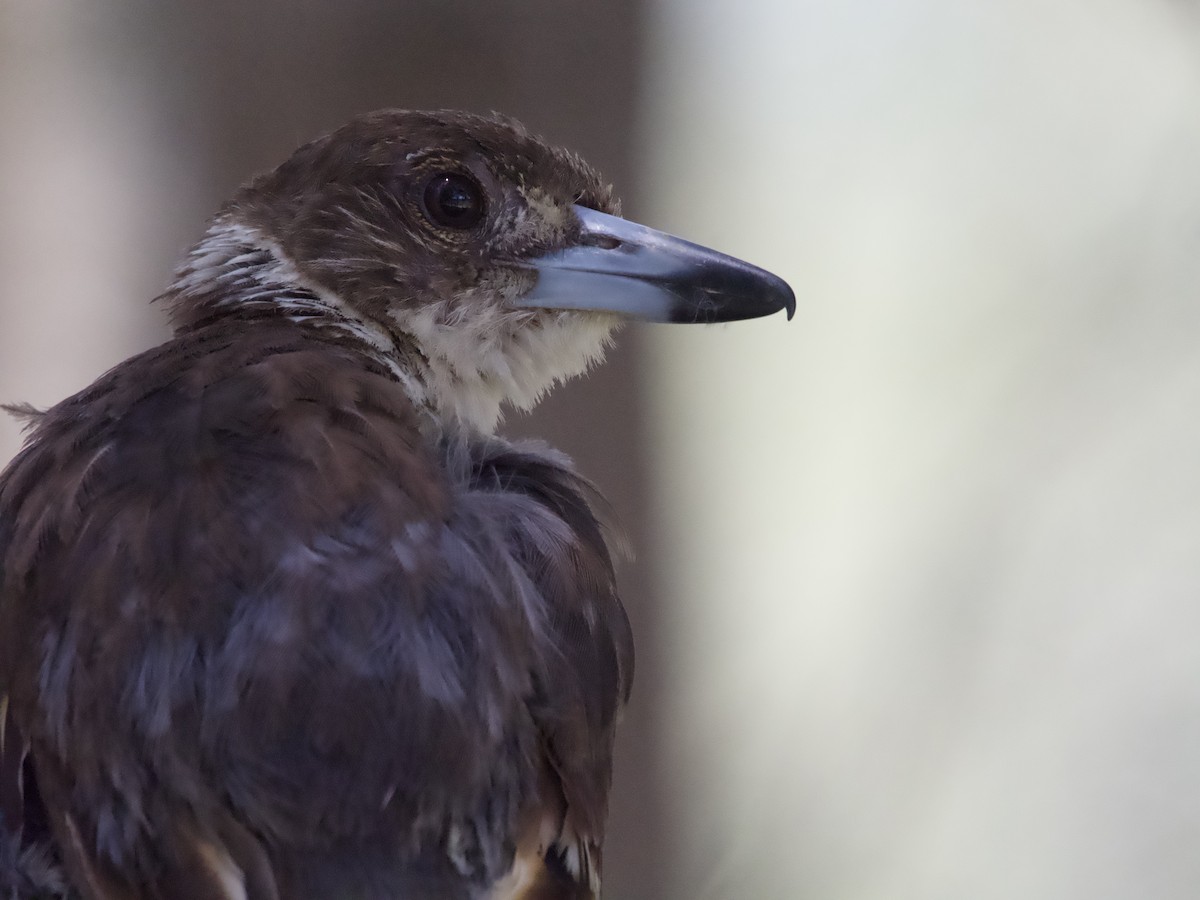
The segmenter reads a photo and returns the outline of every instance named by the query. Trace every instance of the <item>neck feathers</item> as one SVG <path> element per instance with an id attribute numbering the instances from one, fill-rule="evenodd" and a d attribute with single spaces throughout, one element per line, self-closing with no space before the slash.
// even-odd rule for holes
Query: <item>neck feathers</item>
<path id="1" fill-rule="evenodd" d="M 288 320 L 327 338 L 350 343 L 386 367 L 405 388 L 416 408 L 427 410 L 437 428 L 491 434 L 501 420 L 504 403 L 526 411 L 553 385 L 583 372 L 602 358 L 616 323 L 615 318 L 559 311 L 509 309 L 493 298 L 479 295 L 422 303 L 408 300 L 389 310 L 383 321 L 364 315 L 335 292 L 310 280 L 268 234 L 226 215 L 217 219 L 187 258 L 165 295 L 177 334 L 187 333 L 222 322 L 238 321 L 251 328 L 253 319 Z"/>
<path id="2" fill-rule="evenodd" d="M 172 320 L 178 333 L 190 331 L 221 318 L 279 317 L 320 328 L 335 328 L 353 335 L 380 352 L 394 350 L 394 340 L 383 327 L 357 314 L 334 293 L 306 279 L 278 245 L 257 229 L 228 218 L 219 218 L 189 255 L 164 297 L 169 303 Z"/>

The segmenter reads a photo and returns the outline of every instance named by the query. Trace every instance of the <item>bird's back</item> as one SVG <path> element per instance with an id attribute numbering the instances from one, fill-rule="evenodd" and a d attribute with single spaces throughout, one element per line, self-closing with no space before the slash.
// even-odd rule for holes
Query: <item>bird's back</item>
<path id="1" fill-rule="evenodd" d="M 38 790 L 63 864 L 96 897 L 439 897 L 516 896 L 586 896 L 595 889 L 616 711 L 628 692 L 632 661 L 630 635 L 588 489 L 560 456 L 490 438 L 429 434 L 400 383 L 366 355 L 282 321 L 270 326 L 201 328 L 123 365 L 41 417 L 27 446 L 0 480 L 0 680 L 32 756 Z M 510 874 L 514 859 L 532 869 Z"/>

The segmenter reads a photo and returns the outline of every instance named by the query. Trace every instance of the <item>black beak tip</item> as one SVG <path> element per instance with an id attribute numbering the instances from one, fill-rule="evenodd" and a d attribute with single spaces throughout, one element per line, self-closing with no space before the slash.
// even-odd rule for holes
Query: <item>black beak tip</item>
<path id="1" fill-rule="evenodd" d="M 796 311 L 796 298 L 793 290 L 787 283 L 780 280 L 784 302 L 783 307 L 786 311 L 788 321 L 791 321 Z"/>
<path id="2" fill-rule="evenodd" d="M 797 304 L 794 291 L 782 278 L 766 270 L 738 260 L 730 260 L 726 269 L 715 273 L 713 269 L 702 269 L 686 293 L 679 294 L 687 300 L 680 304 L 672 321 L 708 323 L 737 321 L 770 316 L 785 309 L 789 322 L 794 316 Z"/>
<path id="3" fill-rule="evenodd" d="M 735 280 L 720 284 L 680 284 L 676 296 L 678 301 L 671 310 L 668 322 L 711 324 L 769 317 L 785 309 L 789 322 L 795 314 L 796 302 L 794 291 L 786 282 L 774 274 L 755 267 L 746 266 L 735 272 Z"/>
<path id="4" fill-rule="evenodd" d="M 786 310 L 788 322 L 792 319 L 796 310 L 796 299 L 794 291 L 787 282 L 772 273 L 766 273 L 767 294 L 773 306 L 772 313 L 781 309 Z"/>

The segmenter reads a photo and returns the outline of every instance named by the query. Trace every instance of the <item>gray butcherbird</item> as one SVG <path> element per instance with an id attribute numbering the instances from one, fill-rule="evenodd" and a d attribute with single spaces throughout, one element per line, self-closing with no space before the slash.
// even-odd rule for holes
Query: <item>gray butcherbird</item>
<path id="1" fill-rule="evenodd" d="M 0 759 L 0 895 L 85 897 L 91 900 L 596 897 L 615 720 L 631 684 L 633 645 L 589 487 L 557 452 L 492 436 L 503 403 L 527 409 L 551 386 L 596 362 L 623 317 L 669 322 L 719 322 L 794 310 L 794 294 L 777 276 L 620 218 L 610 188 L 579 158 L 538 141 L 513 121 L 462 114 L 384 111 L 362 117 L 301 149 L 222 208 L 164 296 L 176 329 L 172 341 L 118 365 L 86 390 L 33 418 L 28 443 L 0 478 L 0 695 L 8 695 Z"/>

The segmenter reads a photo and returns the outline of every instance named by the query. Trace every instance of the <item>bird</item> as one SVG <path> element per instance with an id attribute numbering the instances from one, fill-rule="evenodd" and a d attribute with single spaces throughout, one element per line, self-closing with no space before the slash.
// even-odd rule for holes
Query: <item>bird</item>
<path id="1" fill-rule="evenodd" d="M 387 109 L 363 115 L 300 148 L 276 169 L 253 178 L 221 207 L 158 301 L 170 312 L 172 338 L 117 365 L 84 390 L 43 412 L 23 406 L 28 438 L 0 480 L 0 895 L 98 900 L 256 900 L 597 898 L 615 729 L 632 684 L 634 639 L 614 579 L 616 553 L 600 495 L 563 454 L 538 442 L 503 439 L 496 431 L 504 411 L 530 409 L 549 388 L 596 365 L 623 322 L 720 323 L 796 310 L 793 290 L 766 270 L 623 218 L 612 187 L 582 159 L 499 115 Z"/>

